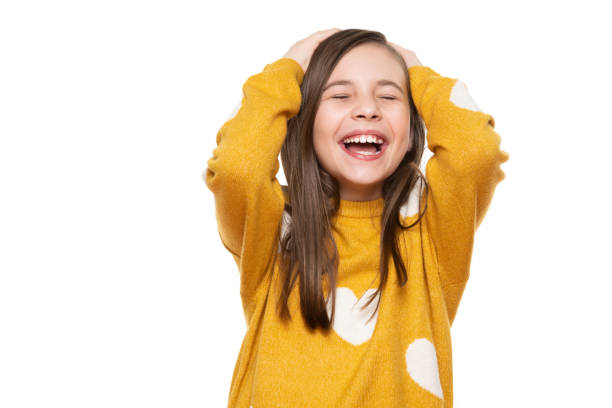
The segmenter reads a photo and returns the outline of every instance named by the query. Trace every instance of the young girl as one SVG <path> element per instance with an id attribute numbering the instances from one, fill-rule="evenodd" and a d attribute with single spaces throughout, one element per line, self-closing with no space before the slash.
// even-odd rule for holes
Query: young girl
<path id="1" fill-rule="evenodd" d="M 320 31 L 294 44 L 284 56 L 244 83 L 241 105 L 220 129 L 203 178 L 214 195 L 220 239 L 236 261 L 240 274 L 240 291 L 247 329 L 233 374 L 228 406 L 241 408 L 296 407 L 453 407 L 451 340 L 450 329 L 468 278 L 474 235 L 489 206 L 497 184 L 506 177 L 500 167 L 510 156 L 500 148 L 493 117 L 480 111 L 461 81 L 445 77 L 420 63 L 414 53 L 388 41 L 380 32 L 353 29 Z M 419 168 L 426 144 L 433 154 L 427 162 L 424 176 Z M 281 186 L 277 179 L 280 153 L 288 186 Z"/>

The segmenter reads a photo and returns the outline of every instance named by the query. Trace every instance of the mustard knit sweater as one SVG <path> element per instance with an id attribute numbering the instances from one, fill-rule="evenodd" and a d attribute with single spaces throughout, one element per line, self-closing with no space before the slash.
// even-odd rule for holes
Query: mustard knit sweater
<path id="1" fill-rule="evenodd" d="M 214 195 L 220 239 L 234 259 L 240 272 L 240 292 L 247 328 L 232 377 L 228 407 L 250 408 L 345 407 L 389 408 L 400 407 L 452 407 L 453 395 L 451 340 L 450 329 L 468 278 L 474 235 L 490 204 L 496 185 L 506 176 L 500 167 L 510 156 L 499 148 L 501 138 L 494 130 L 494 117 L 479 110 L 460 80 L 443 77 L 427 66 L 414 66 L 409 69 L 411 91 L 419 113 L 426 123 L 428 147 L 433 153 L 425 168 L 430 189 L 428 207 L 421 225 L 402 232 L 398 245 L 409 275 L 406 285 L 400 289 L 392 260 L 376 316 L 367 322 L 378 301 L 374 300 L 365 311 L 359 310 L 378 286 L 380 226 L 383 198 L 362 202 L 342 200 L 332 230 L 340 258 L 337 282 L 336 312 L 332 330 L 325 334 L 322 330 L 310 331 L 300 315 L 298 281 L 289 298 L 291 323 L 281 323 L 276 312 L 280 283 L 275 255 L 279 249 L 278 237 L 290 227 L 291 219 L 283 209 L 287 194 L 276 178 L 279 167 L 278 156 L 285 137 L 287 120 L 300 110 L 303 69 L 294 59 L 281 58 L 246 80 L 241 104 L 220 129 L 216 138 L 217 145 L 202 177 Z M 419 198 L 424 198 L 422 183 L 405 200 L 398 217 L 404 226 L 416 221 Z"/>

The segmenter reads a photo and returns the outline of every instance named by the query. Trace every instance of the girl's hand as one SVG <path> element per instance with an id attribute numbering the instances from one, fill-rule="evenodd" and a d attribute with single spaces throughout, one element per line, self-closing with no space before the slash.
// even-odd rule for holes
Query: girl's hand
<path id="1" fill-rule="evenodd" d="M 301 65 L 304 72 L 306 72 L 312 55 L 314 51 L 321 42 L 331 35 L 341 30 L 336 28 L 326 30 L 318 31 L 299 41 L 292 46 L 283 57 L 293 59 Z"/>
<path id="2" fill-rule="evenodd" d="M 415 66 L 421 66 L 423 65 L 416 56 L 416 55 L 412 50 L 405 49 L 394 43 L 388 41 L 389 45 L 393 46 L 393 47 L 403 58 L 408 68 Z"/>

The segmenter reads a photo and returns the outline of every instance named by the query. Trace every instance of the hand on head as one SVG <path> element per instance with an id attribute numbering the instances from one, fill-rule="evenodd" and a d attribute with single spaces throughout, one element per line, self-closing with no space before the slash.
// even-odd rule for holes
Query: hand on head
<path id="1" fill-rule="evenodd" d="M 283 57 L 293 59 L 301 65 L 305 73 L 307 69 L 312 55 L 319 44 L 332 34 L 343 30 L 336 28 L 332 28 L 326 30 L 318 31 L 292 45 Z"/>
<path id="2" fill-rule="evenodd" d="M 392 46 L 403 58 L 408 68 L 418 65 L 421 66 L 423 65 L 417 57 L 414 51 L 409 50 L 402 47 L 388 40 L 388 44 Z"/>

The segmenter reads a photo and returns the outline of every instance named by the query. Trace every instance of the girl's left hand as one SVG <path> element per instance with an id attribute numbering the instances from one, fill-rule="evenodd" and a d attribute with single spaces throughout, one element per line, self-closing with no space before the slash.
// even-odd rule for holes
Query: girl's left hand
<path id="1" fill-rule="evenodd" d="M 402 47 L 392 42 L 387 41 L 389 45 L 393 46 L 393 47 L 403 58 L 407 66 L 407 68 L 411 68 L 413 66 L 421 66 L 423 65 L 417 57 L 414 51 L 402 48 Z"/>

